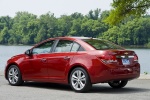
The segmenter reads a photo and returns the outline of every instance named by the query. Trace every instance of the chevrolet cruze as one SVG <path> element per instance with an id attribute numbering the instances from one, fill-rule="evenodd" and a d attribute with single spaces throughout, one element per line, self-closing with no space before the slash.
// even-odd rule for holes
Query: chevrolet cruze
<path id="1" fill-rule="evenodd" d="M 69 84 L 74 91 L 79 92 L 87 92 L 91 88 L 92 84 L 101 83 L 107 83 L 113 88 L 121 88 L 126 85 L 128 81 L 140 77 L 140 65 L 138 62 L 138 58 L 137 54 L 133 51 L 125 49 L 119 46 L 108 41 L 102 39 L 83 37 L 58 37 L 56 38 L 51 38 L 41 42 L 36 45 L 32 48 L 28 50 L 23 54 L 18 55 L 14 56 L 8 60 L 5 70 L 5 77 L 11 85 L 16 86 L 21 85 L 25 82 L 31 81 L 36 82 L 49 82 L 54 83 Z"/>

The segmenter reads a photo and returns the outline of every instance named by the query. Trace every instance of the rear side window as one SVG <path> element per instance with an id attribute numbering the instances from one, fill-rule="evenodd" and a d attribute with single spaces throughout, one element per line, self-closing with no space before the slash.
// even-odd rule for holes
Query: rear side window
<path id="1" fill-rule="evenodd" d="M 54 51 L 55 52 L 70 52 L 73 44 L 73 42 L 68 40 L 59 40 L 59 41 Z"/>
<path id="2" fill-rule="evenodd" d="M 80 46 L 79 44 L 74 42 L 73 46 L 72 47 L 71 52 L 77 52 L 79 50 Z"/>
<path id="3" fill-rule="evenodd" d="M 71 52 L 84 51 L 85 51 L 83 47 L 77 43 L 75 41 L 72 47 Z"/>
<path id="4" fill-rule="evenodd" d="M 81 51 L 85 51 L 81 46 L 81 45 L 73 41 L 65 40 L 59 40 L 59 41 L 54 51 L 55 52 L 74 52 Z"/>
<path id="5" fill-rule="evenodd" d="M 123 48 L 110 42 L 105 40 L 93 39 L 85 39 L 82 41 L 84 41 L 94 47 L 95 49 L 100 50 L 114 49 L 123 49 Z"/>

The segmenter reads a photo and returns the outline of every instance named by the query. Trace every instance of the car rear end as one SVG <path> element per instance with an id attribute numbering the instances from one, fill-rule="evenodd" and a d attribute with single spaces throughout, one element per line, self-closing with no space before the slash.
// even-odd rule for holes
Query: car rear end
<path id="1" fill-rule="evenodd" d="M 117 80 L 129 80 L 137 78 L 140 76 L 140 64 L 138 62 L 138 58 L 137 54 L 133 51 L 131 50 L 127 50 L 119 46 L 105 40 L 89 39 L 85 40 L 84 41 L 94 47 L 96 50 L 90 52 L 91 55 L 95 55 L 96 56 L 98 61 L 100 62 L 99 67 L 100 68 L 96 68 L 94 77 L 92 77 L 92 82 L 94 83 L 103 82 L 107 82 Z"/>
<path id="2" fill-rule="evenodd" d="M 134 51 L 122 50 L 117 50 L 113 51 L 109 50 L 111 51 L 105 51 L 108 52 L 103 55 L 97 55 L 97 56 L 102 63 L 103 63 L 103 67 L 106 67 L 107 71 L 105 71 L 104 75 L 103 73 L 103 77 L 105 77 L 104 81 L 105 80 L 107 81 L 112 80 L 121 80 L 125 79 L 126 80 L 130 80 L 136 78 L 138 78 L 140 74 L 140 64 L 138 62 L 138 58 Z"/>

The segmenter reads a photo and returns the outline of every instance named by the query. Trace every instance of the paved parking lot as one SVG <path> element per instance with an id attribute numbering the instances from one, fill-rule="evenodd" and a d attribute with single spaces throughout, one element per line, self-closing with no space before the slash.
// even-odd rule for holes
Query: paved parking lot
<path id="1" fill-rule="evenodd" d="M 143 79 L 139 79 L 135 80 L 129 82 L 125 88 L 121 89 L 113 89 L 106 84 L 99 84 L 93 85 L 93 86 L 90 92 L 86 93 L 77 93 L 73 92 L 71 88 L 69 86 L 65 85 L 56 84 L 44 83 L 26 83 L 22 86 L 10 86 L 3 76 L 1 74 L 0 79 L 0 100 L 149 100 L 150 98 L 150 80 Z"/>

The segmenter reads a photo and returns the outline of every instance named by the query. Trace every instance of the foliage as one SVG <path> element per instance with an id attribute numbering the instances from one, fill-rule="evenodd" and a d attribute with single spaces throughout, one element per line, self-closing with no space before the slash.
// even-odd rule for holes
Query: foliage
<path id="1" fill-rule="evenodd" d="M 134 45 L 143 45 L 143 47 L 145 43 L 146 45 L 149 41 L 150 33 L 150 28 L 149 30 L 150 24 L 150 16 L 149 18 L 145 18 L 133 19 L 132 21 L 128 21 L 126 24 L 122 24 L 119 26 L 114 26 L 107 31 L 103 33 L 103 38 L 113 41 L 113 42 L 118 44 L 121 45 L 127 45 L 125 46 Z"/>
<path id="2" fill-rule="evenodd" d="M 146 44 L 145 43 L 145 47 L 150 48 L 150 42 Z"/>
<path id="3" fill-rule="evenodd" d="M 101 12 L 100 8 L 95 10 L 91 11 L 86 15 L 81 14 L 76 12 L 70 15 L 63 15 L 57 19 L 53 13 L 49 12 L 38 17 L 35 15 L 28 12 L 17 12 L 15 17 L 12 18 L 8 16 L 4 16 L 0 17 L 0 44 L 26 44 L 26 45 L 30 44 L 34 44 L 46 39 L 49 38 L 60 36 L 84 36 L 102 38 L 109 40 L 117 44 L 122 45 L 128 45 L 126 46 L 133 45 L 138 45 L 150 47 L 150 16 L 146 15 L 137 19 L 137 18 L 131 16 L 122 23 L 116 26 L 111 26 L 103 22 L 103 19 L 107 18 L 109 16 L 110 12 L 111 11 L 105 11 Z"/>
<path id="4" fill-rule="evenodd" d="M 144 72 L 144 75 L 147 75 L 148 73 L 149 72 Z"/>
<path id="5" fill-rule="evenodd" d="M 122 21 L 128 17 L 131 17 L 129 16 L 133 15 L 137 17 L 143 16 L 150 7 L 150 0 L 113 0 L 112 6 L 113 8 L 110 13 L 109 17 L 104 21 L 108 23 L 111 25 L 115 25 Z"/>

